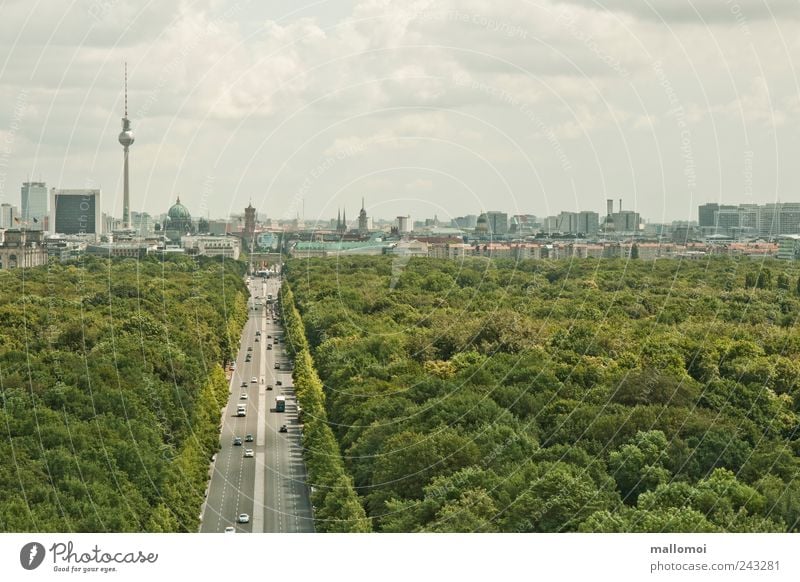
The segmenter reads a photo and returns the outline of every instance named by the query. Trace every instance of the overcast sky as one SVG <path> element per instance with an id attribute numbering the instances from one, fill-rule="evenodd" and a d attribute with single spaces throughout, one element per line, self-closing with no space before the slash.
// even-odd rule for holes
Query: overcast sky
<path id="1" fill-rule="evenodd" d="M 697 204 L 712 201 L 759 203 L 800 200 L 800 106 L 796 62 L 800 53 L 800 3 L 795 0 L 486 0 L 241 1 L 0 0 L 0 201 L 20 205 L 20 183 L 30 177 L 60 188 L 101 187 L 104 211 L 122 215 L 122 149 L 117 140 L 123 108 L 123 61 L 129 61 L 129 113 L 137 139 L 131 149 L 131 209 L 164 213 L 178 194 L 194 215 L 222 216 L 242 210 L 249 202 L 271 217 L 331 217 L 342 206 L 353 219 L 364 196 L 370 216 L 450 217 L 490 210 L 546 215 L 565 210 L 605 210 L 605 198 L 623 199 L 624 208 L 638 210 L 650 222 L 697 218 Z"/>

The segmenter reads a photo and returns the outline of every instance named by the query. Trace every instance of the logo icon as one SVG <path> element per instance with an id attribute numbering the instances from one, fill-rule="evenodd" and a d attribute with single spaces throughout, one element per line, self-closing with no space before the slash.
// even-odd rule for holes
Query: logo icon
<path id="1" fill-rule="evenodd" d="M 40 566 L 45 557 L 45 549 L 43 545 L 37 542 L 30 542 L 23 546 L 20 552 L 20 562 L 23 568 L 27 570 L 33 570 Z"/>

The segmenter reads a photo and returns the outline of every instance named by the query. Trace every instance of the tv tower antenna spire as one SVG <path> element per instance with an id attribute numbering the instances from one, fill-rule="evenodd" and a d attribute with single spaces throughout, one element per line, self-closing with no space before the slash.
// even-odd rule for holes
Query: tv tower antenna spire
<path id="1" fill-rule="evenodd" d="M 128 116 L 127 105 L 127 61 L 124 65 L 124 116 L 122 119 L 122 130 L 118 137 L 119 142 L 123 146 L 124 156 L 124 170 L 123 185 L 124 189 L 123 198 L 123 228 L 127 229 L 131 227 L 130 218 L 129 179 L 129 166 L 128 162 L 129 156 L 129 146 L 134 143 L 134 136 Z"/>

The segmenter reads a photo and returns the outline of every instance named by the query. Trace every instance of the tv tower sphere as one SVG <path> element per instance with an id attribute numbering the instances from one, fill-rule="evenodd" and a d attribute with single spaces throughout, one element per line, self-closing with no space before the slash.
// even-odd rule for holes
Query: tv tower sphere
<path id="1" fill-rule="evenodd" d="M 118 139 L 121 145 L 125 147 L 128 147 L 134 143 L 134 134 L 130 127 L 130 121 L 126 119 L 123 119 L 123 131 L 119 134 Z"/>

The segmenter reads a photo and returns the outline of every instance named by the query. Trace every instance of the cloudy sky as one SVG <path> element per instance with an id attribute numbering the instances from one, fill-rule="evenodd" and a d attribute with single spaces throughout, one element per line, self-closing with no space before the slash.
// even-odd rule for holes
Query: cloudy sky
<path id="1" fill-rule="evenodd" d="M 178 194 L 194 215 L 222 216 L 239 211 L 250 201 L 270 217 L 331 217 L 341 206 L 354 218 L 364 196 L 371 216 L 451 217 L 493 209 L 543 216 L 565 210 L 604 210 L 606 198 L 620 199 L 652 222 L 697 218 L 696 205 L 710 201 L 743 202 L 800 201 L 800 106 L 796 62 L 800 63 L 800 3 L 795 0 L 374 0 L 348 1 L 164 0 L 157 2 L 110 0 L 0 0 L 0 201 L 20 205 L 19 187 L 28 177 L 61 188 L 101 187 L 104 210 L 121 216 L 122 151 L 117 140 L 123 108 L 123 61 L 129 62 L 129 113 L 137 138 L 131 150 L 132 209 L 161 214 Z"/>

